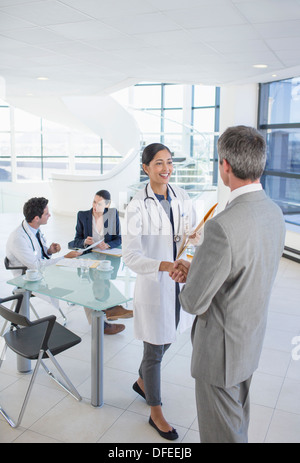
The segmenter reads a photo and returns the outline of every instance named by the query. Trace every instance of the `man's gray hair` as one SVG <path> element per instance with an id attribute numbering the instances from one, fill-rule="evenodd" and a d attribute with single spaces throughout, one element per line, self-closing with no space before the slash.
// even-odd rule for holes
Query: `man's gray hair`
<path id="1" fill-rule="evenodd" d="M 236 126 L 234 127 L 229 127 L 220 137 L 218 141 L 218 148 L 219 160 L 221 164 L 225 158 L 232 168 L 233 174 L 237 177 L 244 180 L 249 179 L 252 181 L 259 179 L 263 173 L 266 162 L 266 143 L 262 135 L 255 128 L 244 126 Z"/>

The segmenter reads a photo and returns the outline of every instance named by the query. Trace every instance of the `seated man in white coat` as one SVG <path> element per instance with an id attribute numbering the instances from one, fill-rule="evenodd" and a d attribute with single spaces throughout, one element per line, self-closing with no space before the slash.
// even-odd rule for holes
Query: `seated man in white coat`
<path id="1" fill-rule="evenodd" d="M 46 266 L 53 255 L 61 250 L 61 246 L 57 243 L 53 243 L 48 247 L 45 239 L 40 230 L 40 225 L 46 225 L 50 216 L 48 205 L 48 200 L 42 197 L 29 199 L 24 205 L 23 212 L 25 218 L 22 222 L 9 236 L 6 247 L 6 255 L 9 261 L 10 267 L 25 267 L 31 269 L 38 269 L 40 264 L 44 259 Z M 63 257 L 71 258 L 76 257 L 82 253 L 76 251 L 72 251 Z M 51 301 L 47 298 L 56 308 L 60 310 L 58 301 L 51 298 Z M 21 274 L 22 270 L 13 270 L 14 277 Z"/>

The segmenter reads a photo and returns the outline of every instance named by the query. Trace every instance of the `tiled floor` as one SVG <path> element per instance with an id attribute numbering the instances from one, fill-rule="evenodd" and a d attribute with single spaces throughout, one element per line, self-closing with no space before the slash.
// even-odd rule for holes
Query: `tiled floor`
<path id="1" fill-rule="evenodd" d="M 14 430 L 0 417 L 0 443 L 38 442 L 149 443 L 165 442 L 148 423 L 149 409 L 143 400 L 130 388 L 135 380 L 142 353 L 142 344 L 133 338 L 133 319 L 125 320 L 126 330 L 118 335 L 105 337 L 104 406 L 100 410 L 90 406 L 90 328 L 82 308 L 64 306 L 68 316 L 68 327 L 82 337 L 82 343 L 59 356 L 59 360 L 83 396 L 83 400 L 80 404 L 68 396 L 53 383 L 41 369 L 21 427 Z M 249 435 L 250 442 L 300 442 L 300 358 L 300 337 L 297 345 L 292 345 L 292 339 L 300 334 L 300 265 L 282 258 L 271 301 L 268 326 L 259 370 L 255 373 L 251 389 L 252 414 Z M 194 383 L 189 371 L 191 351 L 190 337 L 188 332 L 179 335 L 176 342 L 167 352 L 163 362 L 162 377 L 162 397 L 165 416 L 178 431 L 180 442 L 187 443 L 199 442 L 194 394 Z M 29 378 L 17 373 L 14 356 L 10 352 L 0 374 L 0 403 L 5 403 L 14 416 Z M 5 283 L 9 276 L 3 265 L 6 239 L 10 231 L 18 225 L 22 217 L 16 214 L 0 214 L 0 295 L 5 296 L 11 293 L 11 287 Z M 54 240 L 60 242 L 65 250 L 67 241 L 73 238 L 75 224 L 73 219 L 55 216 L 44 229 L 49 242 Z M 51 306 L 35 298 L 35 305 L 44 316 L 52 312 Z M 295 356 L 291 358 L 293 348 Z"/>

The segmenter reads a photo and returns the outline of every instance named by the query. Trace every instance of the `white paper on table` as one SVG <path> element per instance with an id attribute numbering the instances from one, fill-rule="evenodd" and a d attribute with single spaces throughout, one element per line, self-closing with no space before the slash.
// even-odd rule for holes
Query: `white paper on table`
<path id="1" fill-rule="evenodd" d="M 98 242 L 94 243 L 86 248 L 82 248 L 76 250 L 80 252 L 85 252 L 93 248 L 105 240 L 103 239 L 99 240 Z"/>
<path id="2" fill-rule="evenodd" d="M 122 255 L 122 250 L 118 248 L 115 248 L 102 250 L 98 248 L 99 249 L 94 249 L 93 252 L 95 252 L 109 255 L 114 256 L 121 257 Z"/>
<path id="3" fill-rule="evenodd" d="M 57 266 L 62 266 L 72 268 L 80 268 L 83 266 L 89 267 L 94 266 L 99 264 L 99 261 L 96 261 L 92 259 L 76 258 L 64 258 L 56 263 Z"/>

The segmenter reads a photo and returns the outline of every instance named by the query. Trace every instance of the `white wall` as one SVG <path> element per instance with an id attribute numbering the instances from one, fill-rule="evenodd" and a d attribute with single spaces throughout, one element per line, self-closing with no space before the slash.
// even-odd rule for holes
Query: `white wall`
<path id="1" fill-rule="evenodd" d="M 221 87 L 220 98 L 220 135 L 230 126 L 243 125 L 257 127 L 258 97 L 258 84 L 247 84 L 249 85 L 231 86 L 227 86 Z M 223 210 L 228 200 L 230 189 L 223 184 L 222 180 L 219 175 L 218 188 L 218 203 L 219 201 L 218 211 Z"/>
<path id="2" fill-rule="evenodd" d="M 51 210 L 51 202 L 52 196 L 50 188 L 49 182 L 22 182 L 18 183 L 6 182 L 0 182 L 0 213 L 10 213 L 14 212 L 18 213 L 22 212 L 23 206 L 25 202 L 29 199 L 33 197 L 43 197 L 48 198 L 50 202 L 49 206 Z"/>
<path id="3" fill-rule="evenodd" d="M 70 216 L 75 216 L 79 210 L 86 210 L 91 208 L 93 199 L 96 192 L 103 189 L 110 191 L 112 199 L 112 206 L 116 207 L 122 212 L 128 202 L 129 187 L 133 184 L 139 182 L 140 166 L 140 154 L 139 150 L 132 150 L 132 153 L 119 166 L 109 173 L 101 176 L 93 177 L 87 177 L 74 175 L 60 174 L 53 174 L 50 186 L 53 212 L 63 215 Z"/>

